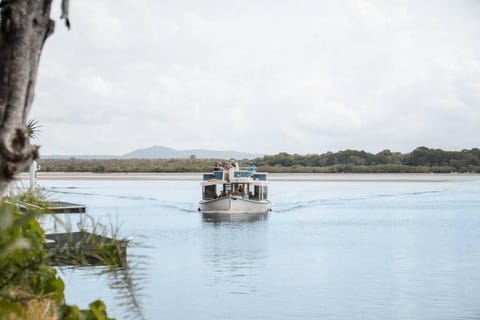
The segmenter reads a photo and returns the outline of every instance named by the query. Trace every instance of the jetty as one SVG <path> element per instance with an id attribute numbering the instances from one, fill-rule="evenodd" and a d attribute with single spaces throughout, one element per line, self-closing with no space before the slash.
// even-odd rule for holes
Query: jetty
<path id="1" fill-rule="evenodd" d="M 58 201 L 51 201 L 47 202 L 47 210 L 53 213 L 61 213 L 65 214 L 74 213 L 86 213 L 86 206 L 84 205 L 66 202 Z"/>
<path id="2" fill-rule="evenodd" d="M 44 246 L 49 255 L 50 263 L 53 266 L 94 266 L 111 265 L 126 266 L 128 240 L 118 240 L 106 236 L 94 234 L 86 231 L 79 231 L 77 232 L 47 234 Z"/>
<path id="3" fill-rule="evenodd" d="M 101 266 L 110 265 L 125 266 L 127 261 L 127 252 L 128 240 L 109 237 L 103 234 L 96 234 L 84 230 L 47 234 L 46 233 L 45 238 L 44 247 L 48 253 L 50 265 L 55 266 Z M 86 205 L 73 203 L 62 201 L 44 201 L 41 206 L 34 203 L 20 200 L 16 200 L 13 204 L 20 210 L 25 211 L 35 210 L 47 214 L 86 214 L 87 209 Z M 37 188 L 37 177 L 38 165 L 34 160 L 30 168 L 30 190 Z"/>
<path id="4" fill-rule="evenodd" d="M 114 265 L 122 266 L 126 265 L 128 240 L 118 240 L 107 236 L 91 233 L 82 229 L 82 231 L 59 233 L 46 234 L 44 246 L 48 253 L 51 266 L 91 266 Z M 16 200 L 15 205 L 21 210 L 28 210 L 37 209 L 49 214 L 86 214 L 86 209 L 85 205 L 59 201 L 47 201 L 45 206 L 41 207 L 33 203 Z"/>
<path id="5" fill-rule="evenodd" d="M 35 209 L 44 211 L 45 213 L 56 214 L 71 214 L 86 213 L 86 206 L 84 205 L 66 202 L 58 201 L 46 201 L 46 207 L 41 207 L 35 204 L 28 202 L 24 201 L 16 200 L 15 205 L 22 210 L 28 210 Z"/>

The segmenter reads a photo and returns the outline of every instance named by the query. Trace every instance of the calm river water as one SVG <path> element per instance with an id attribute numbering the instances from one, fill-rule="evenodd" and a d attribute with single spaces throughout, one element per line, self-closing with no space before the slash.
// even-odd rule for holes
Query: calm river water
<path id="1" fill-rule="evenodd" d="M 204 221 L 196 206 L 200 196 L 200 175 L 153 175 L 116 177 L 111 179 L 98 179 L 93 175 L 60 180 L 44 177 L 40 182 L 51 199 L 87 204 L 90 215 L 103 222 L 120 225 L 120 234 L 143 245 L 129 250 L 130 255 L 144 255 L 141 299 L 146 319 L 447 319 L 480 319 L 480 176 L 467 175 L 271 175 L 270 192 L 273 210 L 266 219 L 252 222 L 230 222 L 216 223 Z M 94 270 L 87 268 L 80 270 L 65 269 L 63 274 L 67 287 L 66 293 L 68 302 L 84 307 L 97 297 L 106 301 L 110 312 L 119 319 L 123 319 L 124 309 L 117 306 L 116 292 L 108 287 L 108 280 L 95 275 Z"/>

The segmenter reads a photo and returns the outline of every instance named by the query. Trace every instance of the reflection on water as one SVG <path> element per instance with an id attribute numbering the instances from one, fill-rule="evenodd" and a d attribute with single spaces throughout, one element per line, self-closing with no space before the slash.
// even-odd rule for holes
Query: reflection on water
<path id="1" fill-rule="evenodd" d="M 249 294 L 257 291 L 256 279 L 259 275 L 260 271 L 265 267 L 267 256 L 266 244 L 267 236 L 265 233 L 266 223 L 265 219 L 267 214 L 258 215 L 256 222 L 252 220 L 232 221 L 228 222 L 224 221 L 212 223 L 209 222 L 203 225 L 207 231 L 204 235 L 202 244 L 203 250 L 203 260 L 207 270 L 205 280 L 207 286 L 220 287 L 224 293 L 231 294 Z M 264 235 L 259 237 L 260 233 Z"/>
<path id="2" fill-rule="evenodd" d="M 208 213 L 202 212 L 202 218 L 203 222 L 210 223 L 219 224 L 227 222 L 238 223 L 250 223 L 268 219 L 268 212 L 262 213 L 245 214 L 239 213 Z"/>

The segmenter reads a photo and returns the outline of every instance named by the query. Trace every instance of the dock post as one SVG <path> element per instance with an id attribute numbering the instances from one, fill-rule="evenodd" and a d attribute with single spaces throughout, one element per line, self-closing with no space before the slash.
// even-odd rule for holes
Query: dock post
<path id="1" fill-rule="evenodd" d="M 37 174 L 38 166 L 36 161 L 34 160 L 31 165 L 30 168 L 30 189 L 34 189 L 36 187 L 37 183 Z"/>

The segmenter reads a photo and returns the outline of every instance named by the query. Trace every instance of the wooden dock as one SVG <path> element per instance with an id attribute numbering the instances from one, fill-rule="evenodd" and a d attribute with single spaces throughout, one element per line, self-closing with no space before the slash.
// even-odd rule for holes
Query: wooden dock
<path id="1" fill-rule="evenodd" d="M 46 242 L 44 245 L 50 256 L 50 264 L 53 266 L 92 266 L 111 265 L 126 266 L 128 240 L 117 240 L 107 237 L 90 233 L 86 231 L 78 231 L 80 232 L 59 233 L 46 235 Z"/>
<path id="2" fill-rule="evenodd" d="M 46 213 L 65 214 L 69 214 L 86 213 L 86 206 L 84 205 L 66 202 L 58 201 L 47 201 L 46 204 L 47 204 L 46 209 Z M 17 200 L 14 204 L 21 209 L 27 210 L 36 209 L 45 210 L 45 208 L 28 202 Z"/>
<path id="3" fill-rule="evenodd" d="M 58 201 L 51 201 L 47 202 L 47 209 L 54 213 L 85 213 L 86 211 L 86 206 L 84 205 Z"/>
<path id="4" fill-rule="evenodd" d="M 113 265 L 124 266 L 126 265 L 128 241 L 115 239 L 102 235 L 95 234 L 85 231 L 47 234 L 44 246 L 49 255 L 50 265 L 55 266 L 92 266 Z M 86 213 L 86 206 L 78 204 L 60 201 L 47 201 L 45 206 L 39 206 L 32 203 L 16 200 L 13 204 L 17 206 L 20 210 L 39 210 L 39 212 L 58 214 L 82 214 Z"/>

